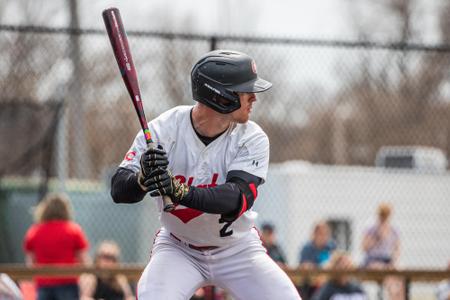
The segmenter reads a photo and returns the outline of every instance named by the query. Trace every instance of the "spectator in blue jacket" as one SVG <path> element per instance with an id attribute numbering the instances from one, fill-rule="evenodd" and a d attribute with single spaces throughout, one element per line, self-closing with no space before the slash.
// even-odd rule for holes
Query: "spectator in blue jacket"
<path id="1" fill-rule="evenodd" d="M 322 267 L 330 260 L 331 254 L 336 248 L 336 244 L 331 238 L 331 234 L 329 225 L 324 221 L 322 221 L 317 223 L 314 227 L 312 235 L 311 240 L 306 243 L 302 248 L 300 252 L 299 259 L 299 263 L 300 267 L 305 268 L 315 268 Z"/>
<path id="2" fill-rule="evenodd" d="M 299 267 L 309 269 L 324 267 L 329 260 L 333 251 L 337 248 L 334 242 L 331 238 L 331 233 L 329 225 L 325 221 L 321 221 L 314 225 L 311 240 L 306 243 L 301 249 L 299 256 Z M 298 288 L 303 300 L 309 300 L 315 292 L 325 281 L 325 277 L 319 276 L 313 280 L 310 278 L 306 278 L 298 287 Z"/>

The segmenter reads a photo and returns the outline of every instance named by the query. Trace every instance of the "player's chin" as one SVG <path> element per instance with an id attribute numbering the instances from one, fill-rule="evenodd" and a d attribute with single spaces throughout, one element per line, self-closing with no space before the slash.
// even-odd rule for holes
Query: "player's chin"
<path id="1" fill-rule="evenodd" d="M 236 119 L 237 124 L 238 123 L 242 123 L 240 124 L 246 123 L 249 119 L 249 115 L 245 115 L 247 116 L 241 116 L 241 117 Z"/>
<path id="2" fill-rule="evenodd" d="M 232 118 L 234 122 L 239 123 L 245 123 L 249 120 L 250 112 L 238 111 L 232 113 Z"/>

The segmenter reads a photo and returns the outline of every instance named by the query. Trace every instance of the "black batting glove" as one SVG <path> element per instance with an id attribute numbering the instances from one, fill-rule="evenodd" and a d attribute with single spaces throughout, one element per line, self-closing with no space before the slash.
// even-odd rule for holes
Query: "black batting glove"
<path id="1" fill-rule="evenodd" d="M 141 184 L 141 185 L 145 187 L 152 197 L 162 196 L 166 195 L 170 197 L 174 203 L 179 203 L 189 191 L 189 186 L 180 183 L 179 180 L 175 179 L 167 169 L 158 168 L 151 172 Z"/>
<path id="2" fill-rule="evenodd" d="M 161 168 L 166 169 L 169 162 L 168 161 L 167 154 L 161 145 L 156 148 L 152 147 L 147 149 L 141 156 L 140 162 L 141 172 L 143 177 L 147 177 L 154 169 Z"/>
<path id="3" fill-rule="evenodd" d="M 151 194 L 149 195 L 153 197 L 164 195 L 172 194 L 172 188 L 171 177 L 166 169 L 159 168 L 152 171 L 145 179 L 141 184 L 146 187 L 147 191 Z"/>
<path id="4" fill-rule="evenodd" d="M 149 174 L 153 171 L 159 168 L 166 169 L 168 164 L 168 160 L 167 155 L 162 146 L 159 144 L 157 148 L 152 147 L 147 149 L 141 156 L 140 161 L 140 171 L 138 175 L 138 182 L 141 187 L 144 191 L 148 191 L 146 187 L 143 184 L 144 181 L 148 179 Z"/>

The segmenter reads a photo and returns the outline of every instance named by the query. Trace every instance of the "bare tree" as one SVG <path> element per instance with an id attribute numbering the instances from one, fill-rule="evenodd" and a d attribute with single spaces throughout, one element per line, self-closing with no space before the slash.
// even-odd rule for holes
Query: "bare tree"
<path id="1" fill-rule="evenodd" d="M 391 51 L 382 59 L 378 56 L 372 55 L 370 49 L 363 53 L 365 56 L 361 61 L 352 81 L 351 89 L 344 94 L 346 101 L 350 101 L 356 109 L 352 117 L 352 122 L 348 124 L 348 149 L 351 159 L 350 163 L 372 164 L 375 153 L 379 147 L 386 144 L 419 144 L 442 147 L 443 142 L 438 142 L 429 138 L 436 133 L 437 121 L 435 117 L 438 110 L 442 109 L 443 104 L 439 102 L 441 96 L 439 92 L 443 82 L 448 81 L 449 54 L 440 52 L 412 51 L 406 48 L 400 51 Z M 415 6 L 413 0 L 396 0 L 394 1 L 380 1 L 376 2 L 384 9 L 385 14 L 396 17 L 392 20 L 392 35 L 398 38 L 397 42 L 405 44 L 414 40 L 419 33 L 414 30 L 414 23 L 418 20 L 413 18 Z M 441 24 L 448 23 L 449 5 L 446 4 L 439 17 Z M 366 36 L 370 38 L 375 26 L 369 27 L 358 27 L 362 32 L 360 36 Z M 448 136 L 448 122 L 439 117 L 439 121 L 443 125 L 441 131 L 443 136 Z M 448 24 L 439 27 L 444 41 L 448 36 Z M 359 149 L 364 149 L 362 157 Z"/>
<path id="2" fill-rule="evenodd" d="M 0 58 L 1 63 L 0 86 L 2 93 L 0 100 L 2 107 L 2 117 L 0 122 L 1 132 L 3 141 L 9 141 L 0 145 L 0 153 L 7 154 L 8 162 L 4 167 L 8 169 L 7 174 L 14 174 L 29 175 L 33 173 L 39 173 L 44 169 L 48 171 L 51 165 L 50 157 L 43 159 L 44 153 L 48 154 L 52 150 L 47 146 L 52 144 L 51 135 L 53 131 L 55 111 L 55 99 L 51 97 L 52 91 L 46 91 L 48 75 L 58 58 L 64 52 L 58 40 L 46 34 L 35 34 L 28 32 L 7 31 L 3 30 L 0 34 Z M 2 12 L 15 8 L 17 19 L 26 24 L 32 24 L 41 20 L 54 12 L 55 8 L 51 6 L 42 6 L 33 1 L 21 1 L 4 1 L 0 2 Z M 24 157 L 25 154 L 30 165 L 25 169 L 8 167 Z M 8 15 L 0 14 L 1 24 L 7 22 Z"/>

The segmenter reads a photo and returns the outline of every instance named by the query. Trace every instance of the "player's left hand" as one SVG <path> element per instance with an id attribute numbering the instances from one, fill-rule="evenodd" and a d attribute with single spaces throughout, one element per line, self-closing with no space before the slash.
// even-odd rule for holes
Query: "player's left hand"
<path id="1" fill-rule="evenodd" d="M 189 191 L 189 186 L 182 184 L 174 177 L 171 174 L 167 169 L 158 168 L 151 172 L 141 184 L 146 187 L 146 190 L 151 194 L 149 195 L 153 197 L 166 195 L 170 197 L 174 203 L 179 203 Z"/>

